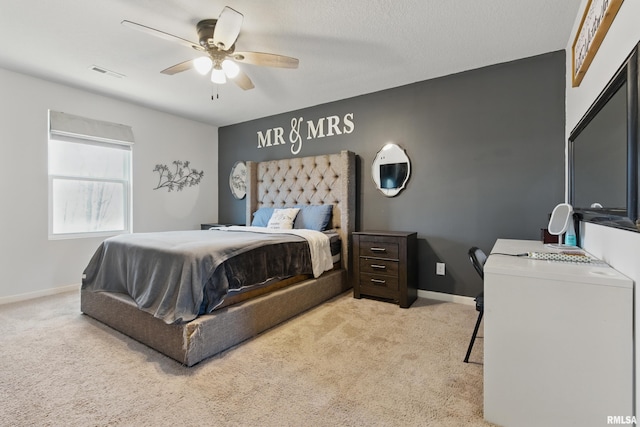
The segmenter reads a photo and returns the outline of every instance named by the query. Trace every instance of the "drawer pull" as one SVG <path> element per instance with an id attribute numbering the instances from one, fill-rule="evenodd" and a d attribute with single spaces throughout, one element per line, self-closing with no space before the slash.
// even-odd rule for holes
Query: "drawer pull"
<path id="1" fill-rule="evenodd" d="M 386 270 L 386 266 L 384 265 L 371 264 L 370 267 L 374 269 L 377 269 Z"/>
<path id="2" fill-rule="evenodd" d="M 386 284 L 386 280 L 375 279 L 373 278 L 371 279 L 370 279 L 372 283 L 381 284 Z"/>
<path id="3" fill-rule="evenodd" d="M 386 252 L 386 248 L 372 247 L 369 249 L 373 252 Z"/>

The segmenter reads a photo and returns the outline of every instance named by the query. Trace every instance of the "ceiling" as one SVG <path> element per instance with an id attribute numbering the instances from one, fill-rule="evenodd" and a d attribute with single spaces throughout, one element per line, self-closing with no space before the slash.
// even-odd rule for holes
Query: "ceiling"
<path id="1" fill-rule="evenodd" d="M 565 49 L 582 0 L 281 0 L 18 0 L 0 0 L 0 67 L 124 100 L 217 126 L 233 124 L 399 86 L 480 67 Z M 299 58 L 300 66 L 294 70 L 241 65 L 257 87 L 245 92 L 232 83 L 218 86 L 191 70 L 171 76 L 159 73 L 165 68 L 197 56 L 196 50 L 121 25 L 122 20 L 134 21 L 198 43 L 195 26 L 200 19 L 218 17 L 225 5 L 244 13 L 244 20 L 235 50 L 276 53 Z M 90 70 L 94 65 L 124 75 L 120 78 Z"/>

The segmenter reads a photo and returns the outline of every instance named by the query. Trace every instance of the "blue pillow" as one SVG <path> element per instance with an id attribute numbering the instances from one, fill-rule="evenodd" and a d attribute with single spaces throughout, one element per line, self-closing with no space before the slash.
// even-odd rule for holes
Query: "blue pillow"
<path id="1" fill-rule="evenodd" d="M 273 213 L 274 208 L 270 207 L 262 207 L 257 210 L 253 215 L 253 220 L 251 224 L 252 226 L 263 227 L 267 227 L 269 221 Z"/>
<path id="2" fill-rule="evenodd" d="M 319 231 L 323 231 L 330 227 L 333 208 L 333 204 L 327 204 L 323 205 L 300 205 L 295 207 L 300 209 L 294 223 L 294 229 L 309 229 Z"/>

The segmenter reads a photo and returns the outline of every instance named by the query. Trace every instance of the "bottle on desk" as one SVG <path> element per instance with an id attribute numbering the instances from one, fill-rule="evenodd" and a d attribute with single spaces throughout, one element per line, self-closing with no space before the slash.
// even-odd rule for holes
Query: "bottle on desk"
<path id="1" fill-rule="evenodd" d="M 577 246 L 577 242 L 575 229 L 573 220 L 570 220 L 568 226 L 565 236 L 565 245 L 572 246 Z"/>

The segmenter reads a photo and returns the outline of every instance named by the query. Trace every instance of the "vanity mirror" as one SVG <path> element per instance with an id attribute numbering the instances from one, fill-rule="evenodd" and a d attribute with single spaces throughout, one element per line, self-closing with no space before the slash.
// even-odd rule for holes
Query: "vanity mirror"
<path id="1" fill-rule="evenodd" d="M 396 196 L 405 186 L 408 181 L 411 172 L 410 161 L 404 149 L 393 143 L 388 143 L 377 153 L 372 165 L 371 173 L 373 180 L 377 187 L 385 196 L 390 197 Z"/>
<path id="2" fill-rule="evenodd" d="M 638 218 L 638 141 L 639 137 L 638 128 L 638 45 L 631 54 L 578 124 L 570 134 L 568 148 L 569 174 L 569 200 L 576 213 L 581 220 L 624 229 L 639 231 L 636 225 Z"/>

